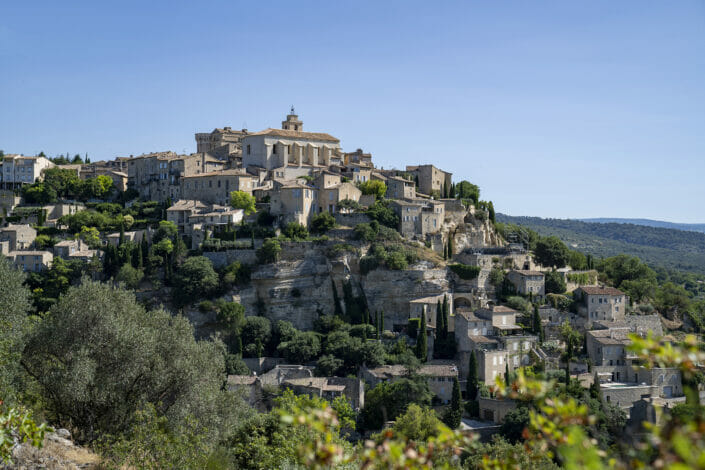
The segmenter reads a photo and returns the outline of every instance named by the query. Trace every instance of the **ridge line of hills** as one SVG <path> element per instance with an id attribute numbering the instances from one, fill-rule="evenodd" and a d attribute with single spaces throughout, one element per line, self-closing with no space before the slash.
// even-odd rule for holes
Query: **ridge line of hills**
<path id="1" fill-rule="evenodd" d="M 593 222 L 571 219 L 556 219 L 521 216 L 512 216 L 497 212 L 497 222 L 520 225 L 531 229 L 543 236 L 555 235 L 571 247 L 597 257 L 609 257 L 624 253 L 625 254 L 638 257 L 649 265 L 701 274 L 705 274 L 705 233 L 669 228 L 656 227 L 631 223 L 601 222 Z"/>
<path id="2" fill-rule="evenodd" d="M 705 223 L 678 223 L 651 219 L 635 218 L 583 218 L 579 219 L 575 219 L 583 222 L 598 223 L 610 223 L 629 224 L 653 227 L 658 228 L 674 229 L 676 230 L 701 232 L 705 233 Z"/>

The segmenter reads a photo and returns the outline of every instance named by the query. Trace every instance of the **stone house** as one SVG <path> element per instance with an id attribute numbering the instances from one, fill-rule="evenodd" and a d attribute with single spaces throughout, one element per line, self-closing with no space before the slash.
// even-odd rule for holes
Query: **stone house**
<path id="1" fill-rule="evenodd" d="M 435 329 L 438 323 L 437 314 L 438 301 L 442 305 L 444 296 L 447 296 L 449 308 L 448 325 L 448 332 L 454 332 L 454 310 L 452 294 L 438 294 L 440 295 L 431 296 L 415 299 L 409 301 L 409 318 L 421 318 L 422 313 L 425 314 L 427 325 Z"/>
<path id="2" fill-rule="evenodd" d="M 181 177 L 181 198 L 186 199 L 199 200 L 203 202 L 214 204 L 229 205 L 230 201 L 230 193 L 233 191 L 241 191 L 251 194 L 253 190 L 257 187 L 257 177 L 248 173 L 241 169 L 230 169 Z"/>
<path id="3" fill-rule="evenodd" d="M 238 130 L 234 130 L 230 127 L 216 128 L 211 133 L 196 133 L 195 138 L 197 145 L 197 153 L 209 153 L 221 159 L 226 159 L 230 156 L 240 154 L 242 137 L 247 134 L 247 129 Z"/>
<path id="4" fill-rule="evenodd" d="M 439 402 L 445 404 L 449 403 L 452 397 L 452 391 L 454 379 L 459 378 L 458 369 L 454 362 L 448 361 L 432 361 L 421 366 L 415 373 L 427 379 L 430 391 Z M 363 365 L 360 371 L 360 375 L 364 381 L 374 388 L 378 383 L 388 381 L 392 382 L 408 375 L 408 371 L 404 365 L 385 365 L 370 369 Z"/>
<path id="5" fill-rule="evenodd" d="M 587 323 L 591 323 L 599 320 L 616 321 L 624 321 L 626 310 L 628 303 L 628 297 L 618 289 L 611 287 L 600 286 L 596 287 L 592 286 L 582 286 L 575 289 L 573 296 L 578 302 L 578 313 L 587 319 Z"/>
<path id="6" fill-rule="evenodd" d="M 517 407 L 516 403 L 514 400 L 483 397 L 478 397 L 479 407 L 479 419 L 486 421 L 492 421 L 496 423 L 502 423 L 506 415 Z"/>
<path id="7" fill-rule="evenodd" d="M 400 220 L 399 225 L 399 232 L 406 237 L 412 237 L 416 236 L 423 237 L 428 234 L 436 233 L 440 231 L 443 225 L 445 215 L 444 204 L 438 201 L 418 200 L 413 201 L 399 200 L 391 200 L 390 206 L 398 216 Z"/>
<path id="8" fill-rule="evenodd" d="M 337 205 L 340 201 L 345 200 L 359 201 L 362 193 L 355 185 L 349 182 L 343 182 L 332 186 L 322 187 L 324 188 L 319 187 L 317 192 L 318 198 L 317 207 L 319 213 L 326 211 L 332 214 L 339 212 Z"/>
<path id="9" fill-rule="evenodd" d="M 0 186 L 4 189 L 15 189 L 27 184 L 31 184 L 43 179 L 43 171 L 56 165 L 46 158 L 41 156 L 26 156 L 15 154 L 4 155 L 3 159 L 0 163 Z"/>
<path id="10" fill-rule="evenodd" d="M 266 411 L 263 402 L 263 393 L 261 380 L 257 376 L 239 375 L 228 375 L 226 385 L 227 390 L 237 393 L 241 393 L 244 400 L 251 406 L 260 411 Z"/>
<path id="11" fill-rule="evenodd" d="M 64 240 L 55 244 L 53 250 L 54 257 L 60 257 L 66 260 L 68 260 L 70 256 L 76 253 L 89 249 L 88 245 L 86 245 L 84 241 L 80 239 L 74 239 Z"/>
<path id="12" fill-rule="evenodd" d="M 363 380 L 359 378 L 337 377 L 306 377 L 304 378 L 294 378 L 285 380 L 281 386 L 284 388 L 290 388 L 295 394 L 308 395 L 314 397 L 319 397 L 331 402 L 336 398 L 340 396 L 344 397 L 350 402 L 353 409 L 357 411 L 364 407 L 364 401 L 365 389 Z"/>
<path id="13" fill-rule="evenodd" d="M 416 191 L 415 182 L 396 176 L 386 178 L 386 183 L 387 187 L 386 196 L 389 199 L 406 199 L 410 200 L 416 198 Z"/>
<path id="14" fill-rule="evenodd" d="M 6 227 L 0 228 L 0 241 L 8 241 L 10 251 L 18 251 L 30 249 L 34 244 L 38 232 L 28 224 L 20 225 L 10 224 Z"/>
<path id="15" fill-rule="evenodd" d="M 288 380 L 304 378 L 308 379 L 314 377 L 314 368 L 312 367 L 300 365 L 288 365 L 278 364 L 273 368 L 260 376 L 260 380 L 263 386 L 274 386 L 278 387 Z"/>
<path id="16" fill-rule="evenodd" d="M 280 217 L 282 225 L 292 221 L 298 223 L 307 227 L 313 215 L 318 212 L 318 197 L 317 190 L 310 186 L 297 182 L 274 180 L 274 187 L 270 192 L 270 214 Z"/>
<path id="17" fill-rule="evenodd" d="M 362 167 L 358 165 L 350 165 L 345 167 L 345 169 L 340 173 L 347 178 L 355 184 L 365 183 L 372 180 L 372 168 Z"/>
<path id="18" fill-rule="evenodd" d="M 370 153 L 364 153 L 362 149 L 358 149 L 353 152 L 347 152 L 343 154 L 343 165 L 350 165 L 355 164 L 364 167 L 374 168 L 372 161 L 372 157 Z"/>
<path id="19" fill-rule="evenodd" d="M 188 176 L 216 171 L 224 168 L 225 163 L 207 154 L 179 155 L 173 152 L 162 152 L 143 155 L 130 159 L 128 165 L 128 187 L 137 190 L 141 198 L 163 202 L 169 199 L 176 200 L 181 198 L 181 178 Z"/>
<path id="20" fill-rule="evenodd" d="M 328 134 L 307 132 L 303 132 L 303 122 L 299 120 L 297 115 L 290 113 L 282 124 L 282 129 L 269 129 L 244 135 L 241 140 L 242 152 L 242 164 L 244 168 L 255 166 L 271 170 L 275 168 L 306 165 L 327 167 L 333 163 L 340 163 L 342 155 L 340 151 L 340 140 Z"/>
<path id="21" fill-rule="evenodd" d="M 497 376 L 503 376 L 507 369 L 511 371 L 531 363 L 531 352 L 535 347 L 538 338 L 533 335 L 526 335 L 522 333 L 522 328 L 516 324 L 517 311 L 503 306 L 495 306 L 488 308 L 480 308 L 473 313 L 465 309 L 456 309 L 455 324 L 455 334 L 457 343 L 458 361 L 462 374 L 466 374 L 471 353 L 475 351 L 478 362 L 480 379 L 487 382 L 493 382 Z"/>
<path id="22" fill-rule="evenodd" d="M 51 252 L 47 251 L 10 251 L 7 255 L 8 260 L 10 260 L 15 267 L 26 272 L 40 272 L 51 267 L 53 260 L 53 256 Z"/>
<path id="23" fill-rule="evenodd" d="M 452 183 L 452 173 L 446 172 L 437 168 L 434 165 L 428 164 L 427 165 L 411 166 L 406 166 L 406 171 L 418 178 L 418 182 L 419 192 L 424 194 L 431 195 L 436 192 L 440 194 L 444 188 L 449 188 Z"/>
<path id="24" fill-rule="evenodd" d="M 146 237 L 149 241 L 151 238 L 151 234 L 146 230 L 138 230 L 134 231 L 124 231 L 124 241 L 129 241 L 135 243 L 141 243 L 143 238 Z M 105 238 L 107 243 L 117 247 L 120 241 L 120 235 L 119 231 L 114 233 L 108 234 Z"/>
<path id="25" fill-rule="evenodd" d="M 186 200 L 182 199 L 175 202 L 173 205 L 166 209 L 167 220 L 175 224 L 178 228 L 180 233 L 187 233 L 190 229 L 189 217 L 195 213 L 201 212 L 208 209 L 208 205 L 198 200 Z"/>
<path id="26" fill-rule="evenodd" d="M 522 295 L 531 296 L 541 298 L 545 296 L 545 274 L 539 271 L 521 270 L 511 270 L 507 275 L 508 280 L 513 284 L 517 292 Z"/>

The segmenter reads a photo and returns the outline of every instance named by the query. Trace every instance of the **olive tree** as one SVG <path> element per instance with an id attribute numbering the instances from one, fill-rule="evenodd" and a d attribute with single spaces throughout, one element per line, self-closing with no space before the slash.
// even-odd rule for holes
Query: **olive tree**
<path id="1" fill-rule="evenodd" d="M 193 418 L 205 429 L 215 432 L 224 428 L 238 408 L 231 397 L 221 390 L 225 377 L 225 369 L 222 344 L 195 340 L 192 326 L 184 317 L 172 315 L 164 310 L 148 311 L 136 301 L 134 294 L 121 288 L 84 279 L 81 286 L 70 288 L 29 335 L 22 359 L 22 365 L 28 374 L 36 380 L 52 420 L 63 427 L 76 428 L 80 440 L 91 441 L 103 434 L 116 434 L 128 429 L 135 412 L 151 405 L 174 426 Z"/>

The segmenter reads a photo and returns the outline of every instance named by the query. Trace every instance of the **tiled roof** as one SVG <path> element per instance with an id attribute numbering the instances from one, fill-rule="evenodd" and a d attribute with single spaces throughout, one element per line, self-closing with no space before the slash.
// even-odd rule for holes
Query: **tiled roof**
<path id="1" fill-rule="evenodd" d="M 603 286 L 582 286 L 578 288 L 584 292 L 589 295 L 604 295 L 621 296 L 625 295 L 623 292 L 613 287 Z"/>
<path id="2" fill-rule="evenodd" d="M 511 272 L 515 272 L 521 274 L 519 275 L 536 276 L 544 276 L 544 273 L 539 271 L 527 270 L 514 270 Z"/>
<path id="3" fill-rule="evenodd" d="M 298 131 L 279 129 L 268 128 L 268 129 L 262 131 L 249 134 L 246 136 L 256 136 L 261 135 L 281 137 L 295 139 L 303 139 L 325 141 L 339 143 L 340 140 L 326 133 L 319 133 Z"/>
<path id="4" fill-rule="evenodd" d="M 228 375 L 227 380 L 227 385 L 250 385 L 254 384 L 257 379 L 257 376 L 237 375 Z"/>
<path id="5" fill-rule="evenodd" d="M 295 386 L 299 386 L 315 388 L 324 391 L 334 391 L 341 392 L 345 390 L 345 385 L 335 385 L 329 383 L 328 378 L 324 377 L 305 377 L 303 378 L 298 378 L 285 380 L 283 384 L 289 384 Z"/>

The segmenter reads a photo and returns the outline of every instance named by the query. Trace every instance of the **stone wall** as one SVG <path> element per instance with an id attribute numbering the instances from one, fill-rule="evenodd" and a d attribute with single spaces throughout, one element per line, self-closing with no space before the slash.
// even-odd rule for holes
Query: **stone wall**
<path id="1" fill-rule="evenodd" d="M 516 403 L 511 400 L 503 400 L 481 397 L 478 399 L 479 405 L 479 413 L 480 419 L 487 421 L 493 421 L 496 423 L 502 423 L 508 412 L 516 408 Z"/>
<path id="2" fill-rule="evenodd" d="M 345 214 L 341 213 L 335 213 L 334 216 L 337 224 L 345 226 L 352 227 L 360 223 L 369 223 L 371 220 L 366 214 L 360 213 Z"/>
<path id="3" fill-rule="evenodd" d="M 251 265 L 257 263 L 256 250 L 250 249 L 244 249 L 242 250 L 231 250 L 215 252 L 203 252 L 203 256 L 212 261 L 214 268 L 220 268 L 228 265 L 236 261 L 240 261 L 241 263 Z"/>

